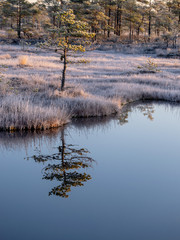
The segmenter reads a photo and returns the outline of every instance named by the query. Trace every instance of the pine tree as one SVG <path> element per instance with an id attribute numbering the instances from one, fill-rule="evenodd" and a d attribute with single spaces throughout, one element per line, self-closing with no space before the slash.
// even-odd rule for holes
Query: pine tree
<path id="1" fill-rule="evenodd" d="M 63 10 L 59 12 L 57 17 L 60 23 L 60 24 L 59 28 L 54 28 L 53 31 L 54 31 L 56 35 L 57 51 L 61 50 L 61 59 L 63 62 L 63 67 L 61 83 L 61 90 L 64 90 L 66 75 L 67 64 L 68 52 L 75 52 L 79 51 L 84 52 L 85 50 L 85 46 L 86 44 L 90 44 L 90 40 L 96 35 L 92 33 L 89 33 L 89 29 L 87 23 L 76 19 L 72 9 L 68 9 L 70 10 Z"/>
<path id="2" fill-rule="evenodd" d="M 21 38 L 22 24 L 23 19 L 26 17 L 34 14 L 34 12 L 32 8 L 34 5 L 25 0 L 7 0 L 4 2 L 3 9 L 3 13 L 6 17 L 7 18 L 11 18 L 11 23 L 14 19 L 16 23 L 17 38 L 18 36 L 19 40 Z"/>

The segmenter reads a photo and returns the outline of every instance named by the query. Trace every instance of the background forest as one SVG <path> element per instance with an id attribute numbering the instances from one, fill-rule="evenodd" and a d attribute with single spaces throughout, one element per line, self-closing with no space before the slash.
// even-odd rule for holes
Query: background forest
<path id="1" fill-rule="evenodd" d="M 180 0 L 99 0 L 71 0 L 67 1 L 49 0 L 40 0 L 36 2 L 32 2 L 25 0 L 1 0 L 0 5 L 0 20 L 1 38 L 7 38 L 11 39 L 18 38 L 43 40 L 48 38 L 49 33 L 53 34 L 53 31 L 48 31 L 50 30 L 60 28 L 61 23 L 58 17 L 58 14 L 61 10 L 72 9 L 77 19 L 88 23 L 90 32 L 96 34 L 93 41 L 101 41 L 112 40 L 116 42 L 129 43 L 137 42 L 164 41 L 168 45 L 170 41 L 175 48 L 180 26 Z"/>

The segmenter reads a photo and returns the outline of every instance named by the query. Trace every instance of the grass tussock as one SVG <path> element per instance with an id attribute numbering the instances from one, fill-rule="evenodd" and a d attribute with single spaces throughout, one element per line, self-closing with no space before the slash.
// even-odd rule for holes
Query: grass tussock
<path id="1" fill-rule="evenodd" d="M 24 66 L 28 65 L 28 56 L 24 56 L 26 55 L 22 56 L 19 56 L 18 61 L 19 59 L 19 64 L 20 66 Z"/>

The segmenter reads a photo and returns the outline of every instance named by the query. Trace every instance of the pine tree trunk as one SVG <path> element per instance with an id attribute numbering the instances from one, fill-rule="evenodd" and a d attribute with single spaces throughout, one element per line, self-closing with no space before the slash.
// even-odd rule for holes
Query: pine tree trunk
<path id="1" fill-rule="evenodd" d="M 137 32 L 137 36 L 139 40 L 140 31 L 140 27 L 138 25 Z"/>
<path id="2" fill-rule="evenodd" d="M 111 20 L 110 22 L 111 14 L 111 8 L 109 8 L 108 15 L 109 19 L 108 20 L 108 27 L 110 28 L 110 26 Z M 109 30 L 108 28 L 108 34 L 107 36 L 109 39 L 110 35 L 110 29 Z"/>
<path id="3" fill-rule="evenodd" d="M 151 36 L 151 14 L 149 14 L 149 20 L 148 33 L 148 39 L 150 42 Z"/>
<path id="4" fill-rule="evenodd" d="M 119 18 L 118 31 L 118 36 L 121 36 L 122 20 L 122 10 L 120 10 L 119 13 L 120 13 Z"/>
<path id="5" fill-rule="evenodd" d="M 21 39 L 21 16 L 19 16 L 18 27 L 18 38 Z"/>
<path id="6" fill-rule="evenodd" d="M 119 25 L 118 26 L 119 20 L 119 14 L 118 5 L 117 8 L 115 18 L 115 24 L 116 22 L 115 26 L 116 26 L 115 30 L 115 34 L 118 35 Z"/>
<path id="7" fill-rule="evenodd" d="M 149 17 L 148 30 L 148 41 L 150 41 L 151 37 L 151 22 L 152 18 L 151 13 L 151 8 L 152 4 L 151 0 L 150 0 L 149 5 Z"/>
<path id="8" fill-rule="evenodd" d="M 117 10 L 114 15 L 114 34 L 118 35 L 117 34 Z"/>
<path id="9" fill-rule="evenodd" d="M 53 22 L 53 26 L 57 25 L 56 24 L 56 18 L 54 14 L 53 13 L 52 22 Z"/>
<path id="10" fill-rule="evenodd" d="M 122 19 L 122 3 L 121 1 L 118 5 L 117 12 L 117 18 L 116 19 L 117 23 L 116 21 L 117 26 L 116 31 L 116 35 L 120 36 L 121 34 Z"/>
<path id="11" fill-rule="evenodd" d="M 64 52 L 64 57 L 63 55 L 64 59 L 64 63 L 63 61 L 64 65 L 62 73 L 61 87 L 61 91 L 65 90 L 64 89 L 65 81 L 66 74 L 67 62 L 67 50 L 65 47 Z"/>
<path id="12" fill-rule="evenodd" d="M 19 39 L 21 39 L 21 18 L 22 18 L 21 14 L 22 10 L 21 5 L 19 5 L 17 11 L 17 34 Z"/>
<path id="13" fill-rule="evenodd" d="M 129 40 L 131 44 L 132 41 L 132 24 L 130 20 L 129 34 Z"/>
<path id="14" fill-rule="evenodd" d="M 21 17 L 22 11 L 22 7 L 20 3 L 21 2 L 18 2 L 17 11 L 17 35 L 20 40 L 21 36 L 21 21 L 22 15 Z"/>

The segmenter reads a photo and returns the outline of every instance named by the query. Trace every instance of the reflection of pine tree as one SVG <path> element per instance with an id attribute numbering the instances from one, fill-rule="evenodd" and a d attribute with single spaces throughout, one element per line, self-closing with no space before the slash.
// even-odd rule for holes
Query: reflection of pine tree
<path id="1" fill-rule="evenodd" d="M 78 172 L 77 170 L 82 168 L 83 169 L 89 167 L 91 167 L 91 164 L 94 160 L 86 155 L 89 153 L 86 149 L 80 148 L 82 149 L 77 149 L 72 145 L 68 144 L 70 145 L 65 144 L 64 135 L 64 130 L 62 130 L 61 135 L 61 146 L 58 147 L 58 153 L 57 153 L 50 155 L 43 155 L 33 156 L 33 159 L 37 162 L 56 161 L 60 161 L 57 163 L 51 163 L 46 166 L 43 170 L 44 171 L 43 178 L 43 179 L 50 180 L 56 180 L 61 182 L 61 184 L 56 187 L 53 188 L 49 193 L 49 195 L 55 195 L 66 198 L 70 195 L 66 194 L 71 191 L 71 187 L 82 186 L 83 186 L 83 183 L 91 179 L 91 177 L 89 174 L 83 173 Z M 72 171 L 75 170 L 76 168 L 76 171 Z"/>
<path id="2" fill-rule="evenodd" d="M 119 123 L 120 125 L 124 125 L 124 124 L 128 123 L 129 113 L 131 113 L 134 107 L 142 113 L 143 113 L 144 116 L 147 116 L 148 119 L 152 121 L 153 121 L 154 107 L 152 104 L 142 103 L 144 104 L 138 104 L 138 106 L 135 102 L 135 105 L 129 105 L 120 112 L 118 116 Z"/>

